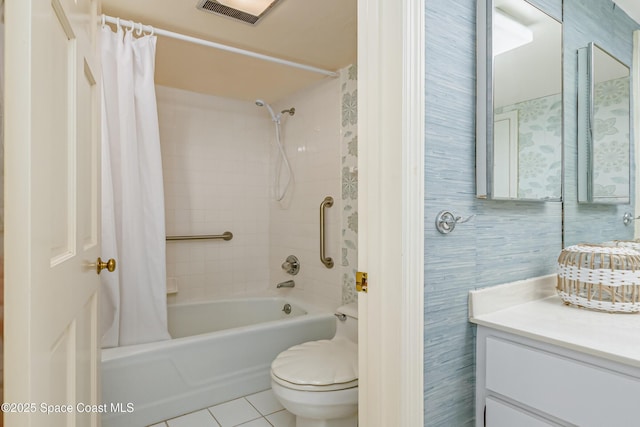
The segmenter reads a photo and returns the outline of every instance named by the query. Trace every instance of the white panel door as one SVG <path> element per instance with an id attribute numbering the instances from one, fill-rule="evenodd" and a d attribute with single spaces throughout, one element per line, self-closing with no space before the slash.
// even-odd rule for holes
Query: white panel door
<path id="1" fill-rule="evenodd" d="M 5 402 L 31 405 L 13 407 L 17 412 L 4 412 L 7 426 L 99 426 L 98 406 L 99 401 L 98 279 L 95 268 L 99 245 L 99 70 L 94 58 L 94 44 L 97 26 L 97 0 L 17 0 L 6 2 L 6 125 L 5 154 L 6 163 L 5 314 Z"/>

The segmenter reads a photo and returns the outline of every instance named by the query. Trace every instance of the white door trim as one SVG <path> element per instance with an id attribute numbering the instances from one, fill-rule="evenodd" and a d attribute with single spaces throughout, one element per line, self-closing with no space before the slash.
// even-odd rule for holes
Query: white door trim
<path id="1" fill-rule="evenodd" d="M 635 184 L 635 203 L 634 210 L 636 218 L 640 213 L 640 126 L 640 108 L 633 107 L 633 125 L 634 133 L 633 137 L 634 145 L 633 149 L 635 165 L 635 176 L 633 177 Z M 640 95 L 640 29 L 633 32 L 633 52 L 632 75 L 632 99 L 639 99 Z M 640 238 L 640 221 L 634 221 L 634 238 Z"/>
<path id="2" fill-rule="evenodd" d="M 398 425 L 405 427 L 423 426 L 424 391 L 423 387 L 424 273 L 424 19 L 425 8 L 424 0 L 358 0 L 358 73 L 359 205 L 359 270 L 369 272 L 369 293 L 360 295 L 360 359 L 360 425 L 371 427 Z"/>

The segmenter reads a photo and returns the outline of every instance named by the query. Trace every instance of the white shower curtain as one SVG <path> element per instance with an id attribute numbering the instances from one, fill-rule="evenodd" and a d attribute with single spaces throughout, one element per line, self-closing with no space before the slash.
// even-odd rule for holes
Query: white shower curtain
<path id="1" fill-rule="evenodd" d="M 116 273 L 102 272 L 101 277 L 101 327 L 103 348 L 168 339 L 166 305 L 166 271 L 164 205 L 163 184 L 158 121 L 154 82 L 154 69 L 156 37 L 148 35 L 135 38 L 132 30 L 123 30 L 119 25 L 116 33 L 104 25 L 101 30 L 101 51 L 103 91 L 102 104 L 102 256 L 117 259 Z"/>

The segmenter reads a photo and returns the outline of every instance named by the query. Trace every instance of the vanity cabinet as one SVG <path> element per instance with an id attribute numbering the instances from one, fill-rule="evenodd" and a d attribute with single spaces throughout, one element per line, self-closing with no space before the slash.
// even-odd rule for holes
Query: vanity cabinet
<path id="1" fill-rule="evenodd" d="M 640 367 L 623 364 L 589 354 L 479 325 L 477 330 L 476 359 L 476 426 L 499 427 L 575 426 L 586 427 L 619 427 L 640 426 L 640 414 L 637 401 L 640 397 Z"/>

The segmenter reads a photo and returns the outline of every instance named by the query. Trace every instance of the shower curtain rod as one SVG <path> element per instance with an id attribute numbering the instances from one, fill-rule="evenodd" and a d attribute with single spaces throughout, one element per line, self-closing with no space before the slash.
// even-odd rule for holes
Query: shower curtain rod
<path id="1" fill-rule="evenodd" d="M 134 29 L 139 29 L 159 35 L 217 49 L 231 52 L 259 59 L 284 65 L 304 70 L 313 72 L 332 77 L 337 77 L 339 73 L 331 71 L 270 56 L 213 42 L 206 40 L 197 38 L 174 32 L 157 28 L 139 23 L 106 15 L 102 15 L 102 23 L 106 22 L 127 27 Z"/>

